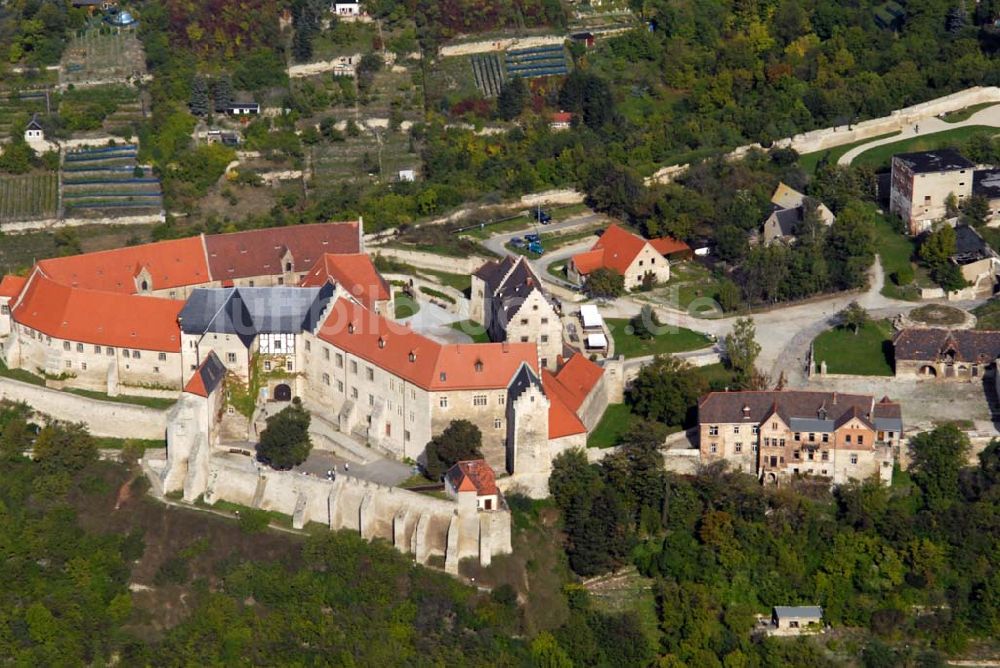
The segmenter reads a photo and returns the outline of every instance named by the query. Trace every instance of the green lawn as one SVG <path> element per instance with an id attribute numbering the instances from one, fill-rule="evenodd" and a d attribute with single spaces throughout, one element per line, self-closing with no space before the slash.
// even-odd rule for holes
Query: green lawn
<path id="1" fill-rule="evenodd" d="M 601 420 L 587 438 L 587 448 L 605 448 L 618 445 L 633 423 L 637 419 L 626 403 L 608 405 Z"/>
<path id="2" fill-rule="evenodd" d="M 893 376 L 891 340 L 891 323 L 887 320 L 869 322 L 856 334 L 851 329 L 838 327 L 820 334 L 814 341 L 814 360 L 817 365 L 822 361 L 827 361 L 827 373 L 881 376 Z"/>
<path id="3" fill-rule="evenodd" d="M 473 343 L 487 343 L 491 341 L 485 329 L 481 324 L 471 320 L 464 320 L 451 323 L 451 327 L 456 330 L 466 334 L 471 337 Z"/>
<path id="4" fill-rule="evenodd" d="M 707 336 L 689 329 L 678 327 L 669 327 L 669 331 L 647 340 L 643 340 L 631 333 L 631 327 L 628 319 L 607 318 L 606 320 L 615 343 L 615 354 L 631 358 L 658 354 L 682 352 L 708 347 L 712 342 Z"/>
<path id="5" fill-rule="evenodd" d="M 126 444 L 132 444 L 137 446 L 141 446 L 143 450 L 148 449 L 157 449 L 166 447 L 166 441 L 162 439 L 130 439 L 111 437 L 94 437 L 94 440 L 99 448 L 104 449 L 123 449 Z"/>
<path id="6" fill-rule="evenodd" d="M 40 386 L 45 386 L 45 380 L 43 377 L 26 370 L 20 369 L 9 369 L 1 358 L 0 360 L 0 376 L 6 377 L 23 382 Z"/>
<path id="7" fill-rule="evenodd" d="M 452 296 L 439 290 L 424 286 L 419 287 L 420 292 L 430 297 L 454 304 L 455 300 Z"/>
<path id="8" fill-rule="evenodd" d="M 932 150 L 956 146 L 966 141 L 973 136 L 982 133 L 997 134 L 997 127 L 974 125 L 926 135 L 912 137 L 895 142 L 871 148 L 857 156 L 851 165 L 866 166 L 876 169 L 888 168 L 893 155 L 901 153 Z"/>
<path id="9" fill-rule="evenodd" d="M 977 318 L 976 329 L 985 330 L 995 330 L 1000 329 L 1000 299 L 991 299 L 991 300 L 975 308 L 972 312 Z"/>
<path id="10" fill-rule="evenodd" d="M 859 146 L 900 134 L 899 130 L 870 138 L 828 149 L 800 155 L 798 163 L 807 174 L 814 174 L 817 168 L 819 163 L 825 156 L 828 163 L 836 164 L 840 157 L 849 151 Z"/>
<path id="11" fill-rule="evenodd" d="M 169 408 L 175 404 L 177 399 L 170 398 L 150 397 L 123 395 L 112 397 L 105 393 L 83 389 L 71 388 L 65 388 L 64 391 L 90 398 L 105 401 L 129 404 L 138 405 L 160 410 Z"/>
<path id="12" fill-rule="evenodd" d="M 915 240 L 894 229 L 892 224 L 884 215 L 877 215 L 876 220 L 876 247 L 881 260 L 885 277 L 885 283 L 881 293 L 887 297 L 899 299 L 915 300 L 919 299 L 919 292 L 914 285 L 904 286 L 897 285 L 893 278 L 895 273 L 912 266 L 911 258 L 915 256 L 917 249 L 917 245 Z"/>
<path id="13" fill-rule="evenodd" d="M 708 386 L 711 391 L 722 391 L 728 389 L 736 389 L 737 385 L 734 371 L 727 368 L 722 362 L 695 368 L 695 372 L 705 380 Z"/>
<path id="14" fill-rule="evenodd" d="M 983 109 L 996 105 L 996 102 L 987 102 L 970 106 L 944 115 L 941 120 L 950 123 L 957 123 L 967 120 L 974 114 Z"/>
<path id="15" fill-rule="evenodd" d="M 452 273 L 441 271 L 420 268 L 415 270 L 416 273 L 425 275 L 435 279 L 442 284 L 460 291 L 467 294 L 471 286 L 471 276 L 467 274 Z"/>
<path id="16" fill-rule="evenodd" d="M 406 318 L 416 314 L 420 309 L 419 303 L 415 301 L 402 291 L 395 291 L 394 298 L 395 307 L 394 318 L 398 320 Z"/>
<path id="17" fill-rule="evenodd" d="M 550 275 L 559 279 L 565 280 L 567 279 L 566 268 L 566 260 L 561 260 L 549 264 L 546 270 Z"/>

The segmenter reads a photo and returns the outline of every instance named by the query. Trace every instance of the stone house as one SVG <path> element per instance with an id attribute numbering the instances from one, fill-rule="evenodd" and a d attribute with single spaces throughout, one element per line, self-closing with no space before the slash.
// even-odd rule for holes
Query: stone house
<path id="1" fill-rule="evenodd" d="M 394 304 L 392 292 L 388 283 L 375 268 L 370 256 L 364 253 L 339 254 L 335 253 L 324 253 L 305 277 L 299 283 L 300 287 L 319 287 L 328 283 L 338 286 L 368 309 L 376 313 L 391 316 L 394 312 Z"/>
<path id="2" fill-rule="evenodd" d="M 473 504 L 477 510 L 489 511 L 499 509 L 501 501 L 500 492 L 497 486 L 494 471 L 483 459 L 459 461 L 445 474 L 445 490 L 448 495 L 457 500 L 460 505 Z"/>
<path id="3" fill-rule="evenodd" d="M 690 253 L 690 249 L 684 242 L 666 237 L 649 241 L 627 231 L 615 224 L 608 227 L 590 250 L 572 256 L 567 264 L 567 276 L 570 281 L 582 285 L 589 274 L 600 268 L 612 270 L 624 276 L 625 288 L 631 290 L 642 286 L 644 276 L 651 273 L 659 284 L 669 280 L 670 276 L 669 255 Z"/>
<path id="4" fill-rule="evenodd" d="M 778 391 L 714 392 L 701 398 L 698 405 L 700 455 L 703 464 L 725 461 L 733 468 L 756 476 L 765 483 L 775 484 L 793 475 L 811 475 L 830 479 L 833 484 L 876 477 L 885 484 L 891 483 L 894 448 L 899 444 L 903 430 L 900 405 L 885 398 L 878 402 L 870 395 L 785 390 Z"/>
<path id="5" fill-rule="evenodd" d="M 899 331 L 893 338 L 896 377 L 923 378 L 938 378 L 948 380 L 975 382 L 984 377 L 995 373 L 997 359 L 1000 355 L 1000 331 L 960 330 L 908 328 Z"/>
<path id="6" fill-rule="evenodd" d="M 556 369 L 557 359 L 563 352 L 562 326 L 559 303 L 542 289 L 542 283 L 525 257 L 509 255 L 502 260 L 488 262 L 472 274 L 469 314 L 470 319 L 483 325 L 491 341 L 531 342 L 537 344 L 541 367 Z"/>
<path id="7" fill-rule="evenodd" d="M 762 232 L 762 239 L 764 246 L 780 241 L 786 243 L 790 243 L 794 241 L 799 226 L 804 219 L 807 202 L 806 196 L 783 183 L 779 183 L 771 199 L 773 207 L 768 217 L 764 222 Z M 816 202 L 817 213 L 823 224 L 830 226 L 836 220 L 831 210 L 822 203 Z"/>
<path id="8" fill-rule="evenodd" d="M 971 285 L 963 290 L 963 294 L 968 294 L 969 298 L 988 297 L 994 293 L 997 282 L 997 275 L 1000 268 L 1000 259 L 995 252 L 985 241 L 975 229 L 967 225 L 959 225 L 955 227 L 956 239 L 956 253 L 949 258 L 960 268 L 963 278 Z"/>
<path id="9" fill-rule="evenodd" d="M 821 606 L 775 606 L 772 610 L 771 627 L 771 635 L 797 635 L 809 629 L 821 629 L 823 613 Z"/>
<path id="10" fill-rule="evenodd" d="M 890 212 L 900 216 L 906 224 L 910 235 L 918 235 L 930 229 L 933 222 L 946 217 L 946 199 L 953 194 L 960 203 L 973 194 L 974 164 L 952 148 L 933 151 L 898 154 L 892 157 L 890 196 Z"/>

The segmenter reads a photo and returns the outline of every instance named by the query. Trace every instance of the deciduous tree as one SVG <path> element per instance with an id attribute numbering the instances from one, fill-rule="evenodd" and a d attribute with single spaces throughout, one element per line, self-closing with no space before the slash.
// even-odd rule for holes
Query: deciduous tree
<path id="1" fill-rule="evenodd" d="M 311 418 L 297 397 L 292 404 L 275 415 L 268 418 L 266 428 L 261 432 L 260 441 L 257 446 L 257 459 L 277 470 L 287 470 L 302 463 L 308 458 L 312 445 L 308 431 Z"/>
<path id="2" fill-rule="evenodd" d="M 482 458 L 482 434 L 478 427 L 467 419 L 454 420 L 439 434 L 428 443 L 425 449 L 427 475 L 434 480 L 439 480 L 453 465 L 459 461 Z"/>

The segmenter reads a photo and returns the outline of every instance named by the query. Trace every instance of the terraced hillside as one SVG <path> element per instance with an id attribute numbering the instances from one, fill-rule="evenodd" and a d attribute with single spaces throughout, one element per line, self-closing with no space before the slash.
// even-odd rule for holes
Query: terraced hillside
<path id="1" fill-rule="evenodd" d="M 58 175 L 54 172 L 42 172 L 19 175 L 0 175 L 0 232 L 5 224 L 10 222 L 53 218 L 57 214 L 58 202 Z"/>
<path id="2" fill-rule="evenodd" d="M 529 78 L 559 75 L 564 75 L 568 73 L 568 66 L 565 50 L 562 45 L 548 45 L 507 51 L 505 55 L 505 63 L 506 73 L 508 77 L 518 76 L 524 78 Z"/>
<path id="3" fill-rule="evenodd" d="M 91 148 L 68 152 L 63 160 L 62 201 L 65 214 L 73 216 L 108 216 L 133 215 L 154 213 L 162 209 L 162 189 L 159 179 L 136 164 L 137 148 L 134 144 L 102 148 Z"/>

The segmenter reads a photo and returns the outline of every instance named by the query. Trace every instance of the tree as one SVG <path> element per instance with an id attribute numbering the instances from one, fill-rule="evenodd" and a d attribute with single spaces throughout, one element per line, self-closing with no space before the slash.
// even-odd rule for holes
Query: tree
<path id="1" fill-rule="evenodd" d="M 190 110 L 193 115 L 201 117 L 208 116 L 210 109 L 210 104 L 209 85 L 205 78 L 200 76 L 195 76 L 192 82 L 191 95 L 189 105 Z"/>
<path id="2" fill-rule="evenodd" d="M 849 305 L 838 314 L 842 326 L 853 329 L 855 335 L 857 335 L 860 329 L 870 322 L 870 317 L 866 310 L 856 301 L 852 301 Z"/>
<path id="3" fill-rule="evenodd" d="M 74 473 L 81 470 L 97 458 L 97 445 L 83 424 L 55 421 L 42 428 L 35 440 L 33 452 L 34 456 L 49 473 Z"/>
<path id="4" fill-rule="evenodd" d="M 743 300 L 742 290 L 735 282 L 727 278 L 723 278 L 719 283 L 718 299 L 723 311 L 729 313 L 737 310 L 742 306 Z"/>
<path id="5" fill-rule="evenodd" d="M 261 432 L 260 441 L 257 446 L 257 459 L 277 470 L 287 470 L 302 463 L 308 458 L 312 445 L 308 431 L 311 419 L 309 414 L 302 405 L 297 396 L 293 403 L 275 415 L 268 418 L 266 428 Z"/>
<path id="6" fill-rule="evenodd" d="M 554 637 L 549 632 L 543 632 L 534 638 L 531 643 L 531 659 L 533 668 L 572 668 L 573 663 Z"/>
<path id="7" fill-rule="evenodd" d="M 0 154 L 0 171 L 12 174 L 22 174 L 26 173 L 31 169 L 32 163 L 35 157 L 35 153 L 31 147 L 23 141 L 23 138 L 18 137 L 5 146 Z"/>
<path id="8" fill-rule="evenodd" d="M 659 355 L 649 364 L 642 367 L 627 392 L 627 400 L 635 413 L 649 419 L 672 425 L 682 425 L 691 417 L 698 399 L 707 389 L 706 382 L 689 364 L 675 357 L 667 355 Z"/>
<path id="9" fill-rule="evenodd" d="M 662 325 L 656 312 L 650 305 L 643 305 L 639 313 L 631 319 L 629 323 L 632 328 L 634 335 L 643 340 L 648 340 L 653 338 L 658 334 Z"/>
<path id="10" fill-rule="evenodd" d="M 217 112 L 224 112 L 233 102 L 233 88 L 232 81 L 228 75 L 223 75 L 214 80 L 212 88 L 212 95 L 214 103 L 214 110 Z"/>
<path id="11" fill-rule="evenodd" d="M 990 214 L 990 209 L 989 200 L 982 195 L 974 194 L 963 202 L 961 207 L 964 218 L 967 223 L 978 228 L 986 223 Z"/>
<path id="12" fill-rule="evenodd" d="M 950 225 L 941 225 L 938 229 L 927 235 L 920 247 L 919 254 L 921 259 L 927 266 L 934 281 L 946 291 L 958 290 L 967 284 L 959 268 L 950 258 L 956 254 L 956 232 Z"/>
<path id="13" fill-rule="evenodd" d="M 946 424 L 928 432 L 923 432 L 910 439 L 911 465 L 914 482 L 922 489 L 924 505 L 931 511 L 944 510 L 959 498 L 959 472 L 966 464 L 966 459 L 970 446 L 968 437 L 954 424 Z"/>
<path id="14" fill-rule="evenodd" d="M 762 347 L 755 341 L 755 327 L 752 318 L 741 318 L 735 322 L 732 330 L 724 339 L 725 354 L 727 366 L 736 372 L 737 379 L 746 384 L 750 382 L 755 370 L 755 361 Z"/>
<path id="15" fill-rule="evenodd" d="M 441 433 L 436 436 L 425 446 L 425 468 L 428 476 L 433 480 L 439 480 L 456 462 L 473 459 L 481 459 L 482 435 L 478 427 L 468 420 L 461 419 L 452 421 Z"/>
<path id="16" fill-rule="evenodd" d="M 621 274 L 612 269 L 602 267 L 593 271 L 588 277 L 584 286 L 585 291 L 591 298 L 598 298 L 613 299 L 622 295 L 625 291 L 624 278 Z"/>
<path id="17" fill-rule="evenodd" d="M 715 234 L 716 250 L 720 258 L 727 262 L 735 264 L 741 261 L 746 255 L 749 249 L 747 241 L 747 233 L 736 226 L 731 224 L 726 224 L 719 228 Z"/>
<path id="18" fill-rule="evenodd" d="M 512 120 L 521 114 L 530 97 L 530 92 L 527 85 L 521 77 L 515 76 L 504 83 L 498 96 L 497 101 L 497 112 L 500 117 L 505 120 Z"/>

